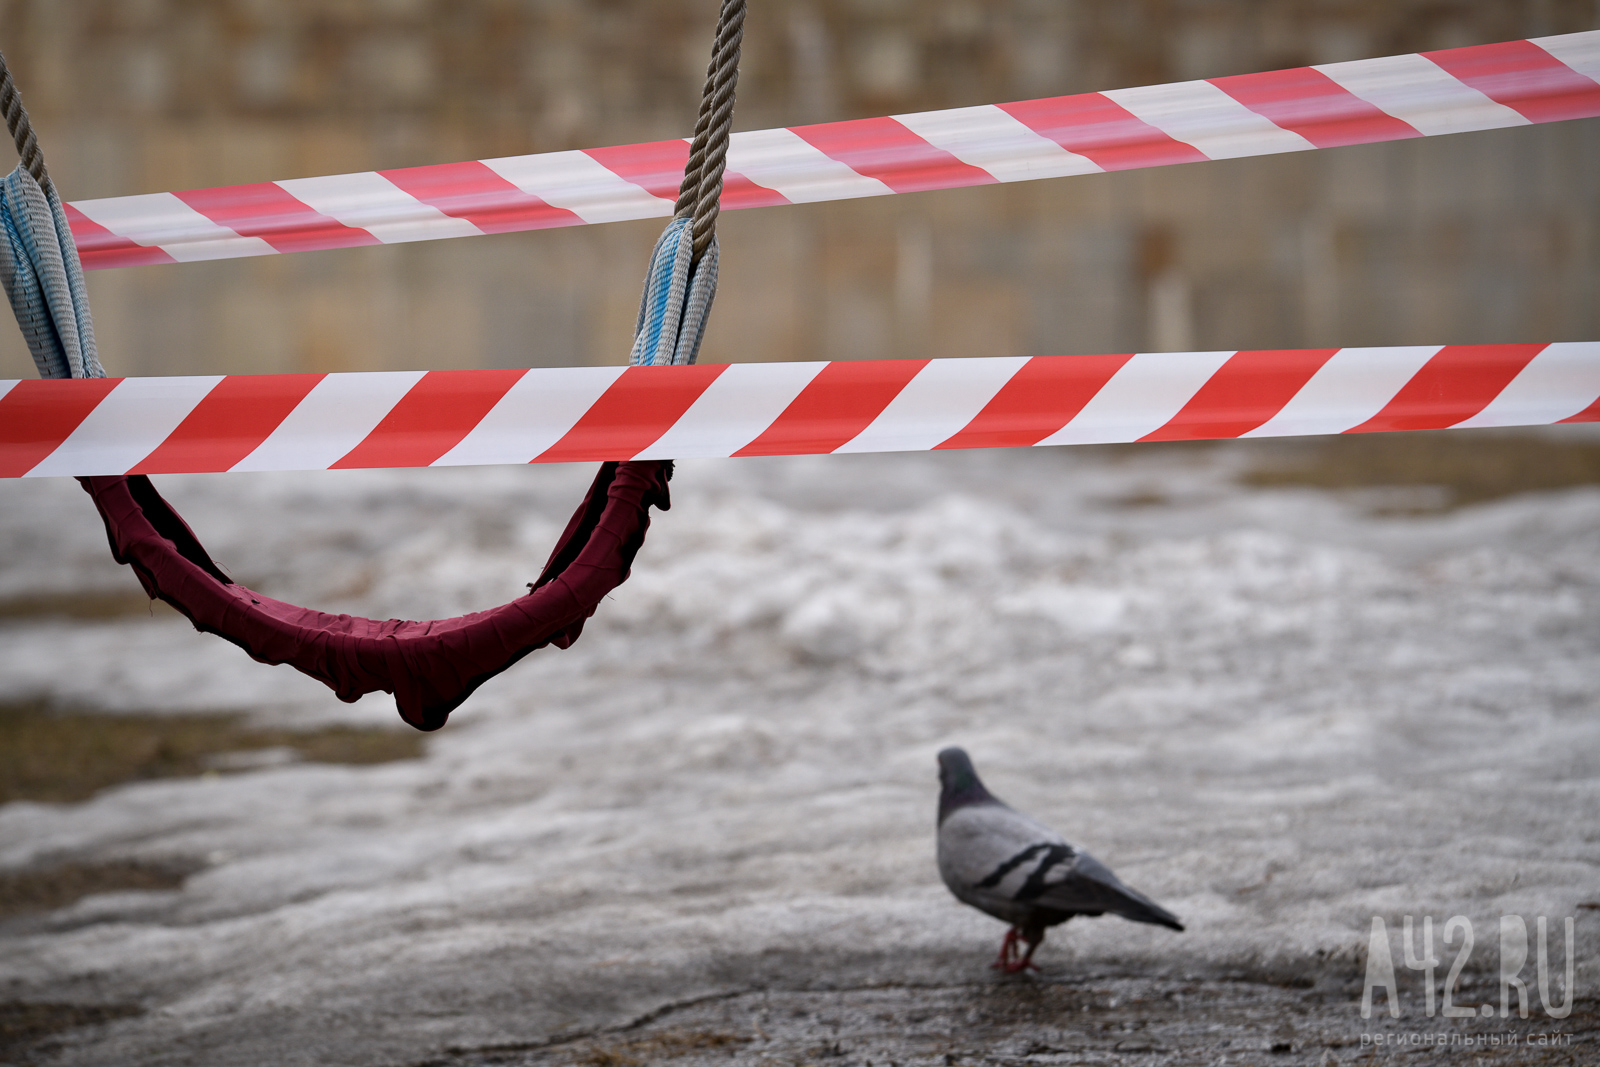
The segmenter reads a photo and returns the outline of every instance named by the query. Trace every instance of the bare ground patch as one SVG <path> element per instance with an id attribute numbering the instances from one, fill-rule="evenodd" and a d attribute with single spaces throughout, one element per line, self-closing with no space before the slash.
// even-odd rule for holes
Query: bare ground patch
<path id="1" fill-rule="evenodd" d="M 76 803 L 105 788 L 129 781 L 190 776 L 255 767 L 298 759 L 322 763 L 372 764 L 419 757 L 424 749 L 421 735 L 396 729 L 332 726 L 305 731 L 251 727 L 238 715 L 128 715 L 56 710 L 31 704 L 0 704 L 0 804 L 16 800 Z"/>
<path id="2" fill-rule="evenodd" d="M 1222 1064 L 1330 1065 L 1427 1056 L 1465 1057 L 1475 1064 L 1588 1064 L 1597 1050 L 1597 1004 L 1582 1000 L 1562 1022 L 1536 1017 L 1461 1022 L 1442 1019 L 1362 1019 L 1347 984 L 1328 981 L 1311 988 L 1244 977 L 1164 977 L 1052 976 L 1048 974 L 947 985 L 877 985 L 860 989 L 762 990 L 697 1000 L 664 1009 L 620 1029 L 518 1048 L 464 1049 L 418 1067 L 620 1067 L 668 1062 L 676 1067 L 755 1064 L 902 1067 L 1007 1067 L 1024 1064 L 1144 1064 L 1177 1067 Z"/>
<path id="3" fill-rule="evenodd" d="M 175 861 L 164 863 L 130 860 L 115 860 L 101 863 L 69 861 L 20 871 L 0 872 L 0 921 L 21 915 L 53 911 L 70 905 L 87 896 L 100 893 L 126 891 L 162 891 L 180 888 L 185 880 L 200 865 Z"/>
<path id="4" fill-rule="evenodd" d="M 1597 1004 L 1580 1001 L 1561 1022 L 1542 1018 L 1465 1021 L 1417 1018 L 1363 1020 L 1345 982 L 1306 987 L 1247 978 L 1144 978 L 1046 975 L 937 986 L 885 985 L 851 989 L 763 990 L 699 999 L 666 1009 L 614 1031 L 572 1037 L 540 1046 L 463 1049 L 417 1067 L 625 1067 L 666 1062 L 676 1067 L 771 1064 L 786 1067 L 923 1067 L 1102 1064 L 1196 1067 L 1226 1063 L 1317 1067 L 1354 1062 L 1435 1062 L 1440 1056 L 1486 1065 L 1574 1065 L 1592 1062 L 1597 1050 Z M 1408 1044 L 1412 1035 L 1444 1045 Z"/>
<path id="5" fill-rule="evenodd" d="M 1379 500 L 1377 510 L 1395 512 L 1440 511 L 1495 500 L 1521 493 L 1556 490 L 1600 484 L 1600 443 L 1592 439 L 1566 439 L 1515 431 L 1451 431 L 1353 434 L 1279 443 L 1269 458 L 1243 476 L 1244 484 L 1263 487 L 1300 486 L 1332 490 L 1409 490 Z"/>
<path id="6" fill-rule="evenodd" d="M 49 1039 L 70 1030 L 102 1024 L 140 1015 L 144 1012 L 139 1006 L 122 1004 L 100 1005 L 86 1005 L 59 1003 L 0 1002 L 0 1062 L 28 1064 L 36 1061 L 30 1058 L 32 1054 L 49 1055 L 52 1043 Z"/>
<path id="7" fill-rule="evenodd" d="M 128 589 L 33 592 L 0 598 L 0 621 L 55 619 L 68 619 L 84 621 L 103 621 L 144 615 L 168 617 L 176 617 L 178 613 L 164 602 L 150 599 L 140 588 Z"/>

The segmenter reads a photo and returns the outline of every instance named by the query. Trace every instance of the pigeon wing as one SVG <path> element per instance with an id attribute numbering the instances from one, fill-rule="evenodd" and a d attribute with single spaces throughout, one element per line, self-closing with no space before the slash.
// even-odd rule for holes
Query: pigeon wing
<path id="1" fill-rule="evenodd" d="M 960 809 L 945 821 L 938 834 L 939 862 L 947 882 L 955 881 L 965 885 L 997 884 L 1011 872 L 1027 864 L 1028 859 L 1052 846 L 1065 846 L 1066 842 L 1056 833 L 1037 821 L 998 802 Z"/>
<path id="2" fill-rule="evenodd" d="M 1124 885 L 1111 870 L 1087 853 L 1078 852 L 1072 860 L 1038 871 L 1017 891 L 1017 899 L 1040 907 L 1082 914 L 1113 913 L 1131 920 L 1162 925 L 1181 931 L 1183 927 L 1176 917 L 1146 897 Z"/>
<path id="3" fill-rule="evenodd" d="M 938 836 L 938 862 L 943 881 L 958 898 L 1006 921 L 1020 921 L 1020 917 L 1033 909 L 1029 903 L 1017 900 L 1016 893 L 1041 866 L 1054 866 L 1062 855 L 1076 855 L 1061 836 L 1037 821 L 998 802 L 965 807 L 952 814 L 940 828 Z"/>

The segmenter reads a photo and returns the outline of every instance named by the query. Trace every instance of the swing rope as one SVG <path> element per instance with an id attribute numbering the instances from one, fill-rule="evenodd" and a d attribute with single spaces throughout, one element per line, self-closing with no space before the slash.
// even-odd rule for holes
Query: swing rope
<path id="1" fill-rule="evenodd" d="M 8 65 L 0 53 L 0 109 L 4 114 L 17 148 L 21 167 L 27 171 L 44 190 L 49 191 L 53 189 L 38 141 Z"/>
<path id="2" fill-rule="evenodd" d="M 713 49 L 684 178 L 674 212 L 675 217 L 692 217 L 694 258 L 698 262 L 713 241 L 731 131 L 747 0 L 724 0 L 720 13 Z"/>
<path id="3" fill-rule="evenodd" d="M 688 365 L 695 362 L 717 286 L 719 249 L 715 233 L 731 129 L 747 0 L 723 0 L 690 153 L 673 218 L 652 250 L 629 362 L 636 366 Z"/>
<path id="4" fill-rule="evenodd" d="M 670 461 L 605 462 L 529 593 L 498 608 L 443 621 L 382 621 L 319 612 L 272 599 L 235 583 L 216 565 L 185 522 L 142 475 L 80 478 L 104 520 L 114 559 L 132 567 L 148 595 L 171 604 L 201 630 L 234 642 L 259 662 L 290 665 L 326 684 L 345 702 L 382 689 L 393 694 L 402 719 L 420 730 L 436 730 L 476 688 L 538 647 L 569 647 L 603 598 L 624 581 L 649 526 L 649 508 L 669 509 Z M 0 276 L 42 378 L 104 378 L 97 356 L 82 270 L 63 208 L 8 66 L 0 54 L 0 105 L 18 149 L 20 166 L 0 182 Z M 746 0 L 723 0 L 691 154 L 680 194 L 680 212 L 655 246 L 646 280 L 631 361 L 636 364 L 692 363 L 700 345 L 717 282 L 716 218 L 730 132 Z"/>

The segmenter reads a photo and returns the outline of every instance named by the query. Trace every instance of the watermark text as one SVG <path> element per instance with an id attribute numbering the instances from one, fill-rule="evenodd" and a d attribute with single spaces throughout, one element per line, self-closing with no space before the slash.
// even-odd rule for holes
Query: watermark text
<path id="1" fill-rule="evenodd" d="M 1529 957 L 1529 928 L 1522 916 L 1502 914 L 1499 925 L 1499 964 L 1498 1003 L 1460 1004 L 1459 980 L 1475 944 L 1473 923 L 1465 916 L 1453 916 L 1443 924 L 1441 944 L 1445 950 L 1460 942 L 1441 988 L 1436 977 L 1441 961 L 1434 953 L 1434 917 L 1423 916 L 1419 942 L 1413 916 L 1403 917 L 1401 959 L 1407 970 L 1422 972 L 1423 1004 L 1427 1018 L 1438 1014 L 1451 1019 L 1510 1017 L 1514 1009 L 1522 1020 L 1530 1016 L 1530 988 L 1523 976 Z M 1388 928 L 1382 916 L 1374 916 L 1369 937 L 1366 972 L 1361 1004 L 1361 1018 L 1371 1019 L 1377 994 L 1382 991 L 1391 1018 L 1401 1017 L 1399 986 Z M 1539 916 L 1536 922 L 1536 984 L 1541 1008 L 1550 1019 L 1564 1019 L 1572 1012 L 1573 1000 L 1575 934 L 1573 917 L 1564 919 L 1564 982 L 1559 986 L 1564 998 L 1559 1004 L 1553 999 L 1547 917 Z M 1470 1040 L 1495 1035 L 1461 1035 Z"/>

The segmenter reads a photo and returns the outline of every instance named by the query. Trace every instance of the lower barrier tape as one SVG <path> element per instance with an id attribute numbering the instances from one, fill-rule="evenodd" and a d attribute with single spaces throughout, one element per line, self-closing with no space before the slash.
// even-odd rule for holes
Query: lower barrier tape
<path id="1" fill-rule="evenodd" d="M 0 381 L 0 477 L 38 477 L 700 458 L 1265 437 L 1600 421 L 1600 342 L 1553 343 L 635 367 Z"/>

